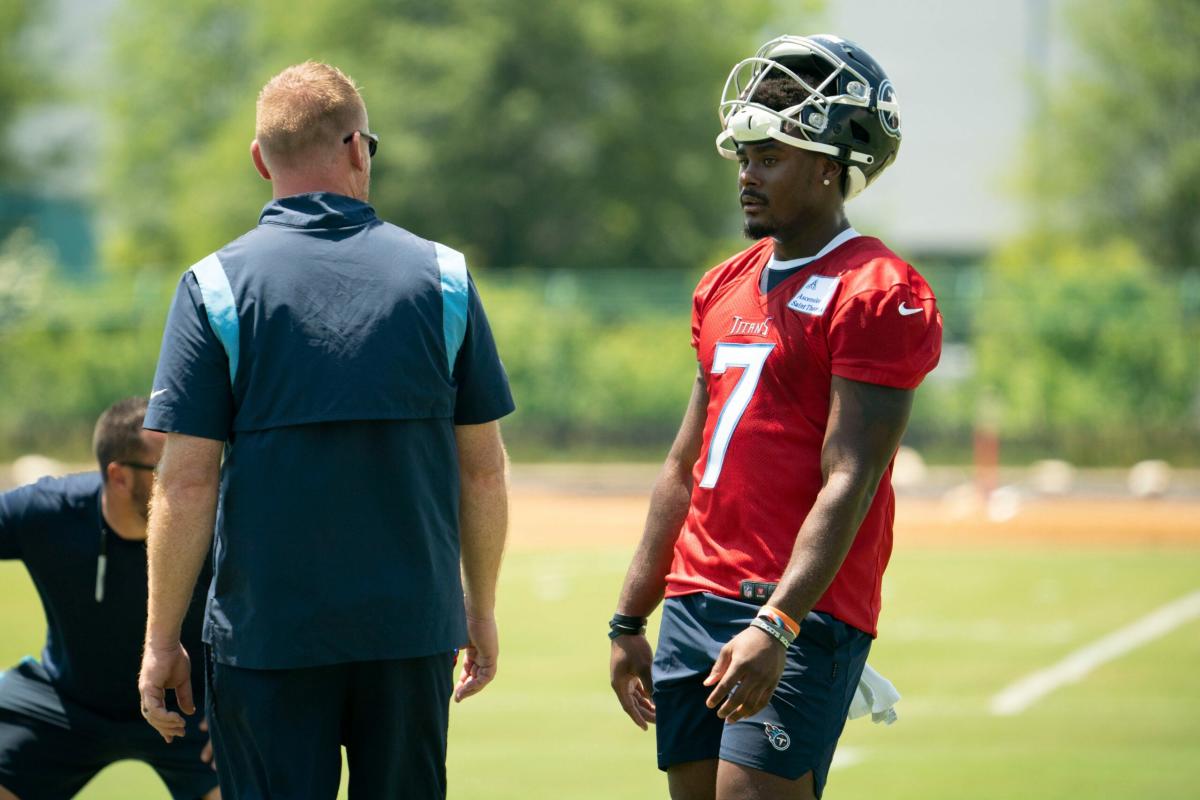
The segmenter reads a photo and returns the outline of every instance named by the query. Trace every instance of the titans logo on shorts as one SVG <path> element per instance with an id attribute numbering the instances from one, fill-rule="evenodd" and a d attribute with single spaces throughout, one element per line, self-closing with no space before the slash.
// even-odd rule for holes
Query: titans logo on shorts
<path id="1" fill-rule="evenodd" d="M 653 668 L 654 698 L 657 708 L 658 767 L 663 770 L 686 762 L 719 758 L 793 780 L 812 770 L 817 798 L 823 791 L 832 758 L 870 648 L 870 636 L 821 612 L 810 613 L 802 623 L 800 635 L 788 650 L 785 669 L 779 685 L 768 706 L 758 714 L 733 724 L 727 724 L 704 704 L 712 688 L 702 685 L 723 645 L 748 626 L 759 606 L 703 592 L 666 599 Z"/>

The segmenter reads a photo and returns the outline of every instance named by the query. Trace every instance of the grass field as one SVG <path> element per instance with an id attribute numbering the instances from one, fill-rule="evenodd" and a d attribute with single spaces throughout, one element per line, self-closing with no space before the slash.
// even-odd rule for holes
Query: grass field
<path id="1" fill-rule="evenodd" d="M 901 500 L 895 553 L 886 580 L 881 634 L 870 659 L 903 693 L 898 724 L 888 728 L 860 720 L 848 723 L 826 797 L 951 799 L 1188 798 L 1200 797 L 1200 620 L 1195 619 L 1098 668 L 1077 683 L 1062 686 L 1019 715 L 999 717 L 989 713 L 991 697 L 1011 683 L 1200 587 L 1200 502 L 1035 502 L 1006 523 L 994 524 L 972 515 L 949 518 L 934 501 Z M 459 800 L 496 798 L 666 798 L 664 777 L 654 769 L 654 736 L 637 730 L 621 713 L 607 685 L 608 644 L 604 630 L 645 507 L 642 495 L 565 494 L 525 487 L 514 493 L 513 539 L 503 574 L 499 613 L 503 652 L 499 679 L 483 694 L 453 709 L 450 736 L 450 796 Z M 0 665 L 39 651 L 44 625 L 35 593 L 20 564 L 0 563 Z M 84 800 L 166 798 L 166 793 L 146 766 L 128 763 L 109 768 L 82 793 Z"/>

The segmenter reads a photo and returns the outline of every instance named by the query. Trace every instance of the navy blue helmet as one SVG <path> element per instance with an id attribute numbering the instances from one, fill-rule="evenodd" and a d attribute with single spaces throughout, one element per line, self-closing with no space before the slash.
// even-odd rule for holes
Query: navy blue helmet
<path id="1" fill-rule="evenodd" d="M 792 146 L 824 154 L 847 167 L 846 200 L 856 196 L 895 160 L 901 139 L 899 105 L 893 85 L 878 62 L 855 43 L 829 34 L 806 36 L 782 36 L 765 43 L 752 57 L 737 63 L 727 79 L 719 109 L 723 131 L 716 139 L 719 154 L 736 160 L 736 144 L 774 139 Z M 802 91 L 794 94 L 804 99 L 785 109 L 774 109 L 755 100 L 756 91 L 765 80 L 795 81 Z"/>

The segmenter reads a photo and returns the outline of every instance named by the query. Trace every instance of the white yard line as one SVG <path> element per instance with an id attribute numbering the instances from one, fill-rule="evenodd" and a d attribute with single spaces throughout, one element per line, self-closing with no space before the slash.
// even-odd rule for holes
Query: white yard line
<path id="1" fill-rule="evenodd" d="M 1080 681 L 1099 666 L 1169 633 L 1180 626 L 1200 616 L 1200 591 L 1196 591 L 1161 607 L 1131 624 L 1112 633 L 1072 653 L 1053 666 L 1033 673 L 1015 682 L 993 697 L 990 708 L 992 714 L 1004 716 L 1018 714 L 1026 710 L 1043 697 L 1063 686 Z"/>

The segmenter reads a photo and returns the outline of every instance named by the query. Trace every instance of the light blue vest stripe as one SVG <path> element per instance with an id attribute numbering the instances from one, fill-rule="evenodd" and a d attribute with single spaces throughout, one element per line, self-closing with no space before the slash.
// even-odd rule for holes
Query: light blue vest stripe
<path id="1" fill-rule="evenodd" d="M 466 334 L 468 306 L 468 277 L 464 254 L 435 242 L 436 256 L 440 273 L 443 313 L 443 331 L 449 372 L 453 373 L 455 362 Z"/>
<path id="2" fill-rule="evenodd" d="M 193 266 L 191 270 L 196 279 L 205 304 L 206 312 L 210 325 L 227 354 L 231 386 L 234 381 L 238 366 L 240 343 L 237 309 L 230 284 L 219 259 L 214 252 Z"/>

